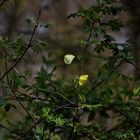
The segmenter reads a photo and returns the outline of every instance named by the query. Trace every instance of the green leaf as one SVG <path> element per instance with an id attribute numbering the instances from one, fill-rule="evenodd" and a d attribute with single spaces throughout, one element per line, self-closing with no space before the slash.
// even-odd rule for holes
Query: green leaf
<path id="1" fill-rule="evenodd" d="M 140 94 L 140 87 L 136 87 L 138 88 L 134 88 L 133 91 L 134 95 L 136 96 Z"/>
<path id="2" fill-rule="evenodd" d="M 34 17 L 29 17 L 25 19 L 27 20 L 26 21 L 31 24 L 35 24 L 36 23 L 36 19 L 35 21 Z"/>

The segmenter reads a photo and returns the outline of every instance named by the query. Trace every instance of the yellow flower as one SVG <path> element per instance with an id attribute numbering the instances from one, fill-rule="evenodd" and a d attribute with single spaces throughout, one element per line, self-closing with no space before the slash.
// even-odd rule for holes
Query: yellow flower
<path id="1" fill-rule="evenodd" d="M 88 75 L 81 75 L 79 78 L 79 85 L 81 86 L 85 84 L 88 79 Z"/>
<path id="2" fill-rule="evenodd" d="M 68 54 L 64 56 L 64 62 L 69 65 L 70 64 L 71 64 L 73 60 L 75 57 L 75 56 L 71 54 Z"/>

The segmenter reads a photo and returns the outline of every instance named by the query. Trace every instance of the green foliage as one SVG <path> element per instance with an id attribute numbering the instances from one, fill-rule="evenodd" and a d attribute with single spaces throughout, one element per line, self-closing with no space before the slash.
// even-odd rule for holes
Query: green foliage
<path id="1" fill-rule="evenodd" d="M 33 52 L 38 54 L 47 48 L 48 44 L 40 40 L 32 42 L 32 36 L 28 44 L 21 36 L 14 41 L 9 41 L 0 36 L 0 48 L 7 50 L 3 52 L 4 56 L 5 68 L 6 73 L 3 75 L 1 72 L 1 79 L 0 83 L 1 89 L 0 104 L 0 108 L 4 109 L 3 114 L 16 109 L 15 105 L 19 104 L 24 111 L 24 114 L 20 121 L 17 121 L 9 125 L 10 132 L 7 134 L 6 138 L 10 139 L 37 140 L 85 140 L 89 139 L 110 140 L 126 140 L 130 139 L 134 140 L 138 139 L 139 131 L 139 119 L 137 120 L 140 109 L 139 96 L 140 88 L 134 88 L 135 82 L 140 82 L 133 77 L 130 77 L 122 73 L 119 69 L 123 62 L 133 64 L 134 58 L 131 46 L 132 45 L 130 40 L 123 44 L 117 42 L 110 32 L 118 32 L 124 26 L 122 22 L 119 18 L 119 13 L 127 9 L 119 2 L 115 0 L 97 0 L 95 4 L 86 9 L 81 9 L 76 13 L 69 15 L 68 18 L 73 17 L 76 21 L 77 16 L 81 18 L 83 31 L 89 38 L 85 41 L 84 39 L 80 39 L 79 44 L 82 45 L 83 52 L 75 55 L 66 55 L 67 61 L 65 66 L 64 61 L 64 56 L 62 56 L 61 63 L 57 64 L 60 69 L 62 68 L 62 62 L 65 67 L 73 68 L 69 65 L 72 63 L 77 65 L 78 73 L 80 72 L 77 77 L 72 73 L 70 80 L 62 76 L 62 73 L 58 73 L 58 77 L 55 73 L 57 70 L 55 66 L 52 71 L 48 71 L 50 58 L 43 57 L 44 62 L 40 70 L 36 73 L 31 82 L 29 82 L 30 76 L 26 72 L 21 73 L 15 70 L 15 66 L 19 63 L 30 48 Z M 87 73 L 86 68 L 88 62 L 94 62 L 98 63 L 97 68 L 91 73 Z M 32 17 L 26 20 L 29 23 L 33 23 L 35 27 L 34 30 L 39 26 L 44 26 L 48 28 L 48 24 L 41 24 Z M 9 61 L 15 64 L 13 66 L 9 65 Z M 103 54 L 109 51 L 109 52 L 105 57 Z M 5 115 L 2 119 L 6 119 Z M 90 51 L 87 50 L 91 47 Z"/>
<path id="2" fill-rule="evenodd" d="M 43 108 L 42 110 L 43 114 L 42 112 L 43 119 L 44 117 L 48 123 L 52 123 L 50 122 L 54 123 L 53 122 L 57 125 L 63 125 L 64 124 L 64 120 L 63 120 L 59 117 L 57 116 L 49 115 L 50 111 L 50 108 Z"/>

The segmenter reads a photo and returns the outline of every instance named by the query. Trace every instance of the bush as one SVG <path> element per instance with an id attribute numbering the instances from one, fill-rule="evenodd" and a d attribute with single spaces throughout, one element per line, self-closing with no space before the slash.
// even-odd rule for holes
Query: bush
<path id="1" fill-rule="evenodd" d="M 138 139 L 139 133 L 139 123 L 140 119 L 139 108 L 139 96 L 140 88 L 134 85 L 138 82 L 138 78 L 131 77 L 122 73 L 120 67 L 125 63 L 131 64 L 138 69 L 134 62 L 135 60 L 132 47 L 133 43 L 130 39 L 125 43 L 121 44 L 112 36 L 110 32 L 118 32 L 124 26 L 122 22 L 119 18 L 119 14 L 123 11 L 129 10 L 121 4 L 122 3 L 115 0 L 96 0 L 95 4 L 86 9 L 80 9 L 78 12 L 68 15 L 68 19 L 75 18 L 81 18 L 82 22 L 81 29 L 88 36 L 86 40 L 80 39 L 79 43 L 82 47 L 82 51 L 65 54 L 61 57 L 61 63 L 55 65 L 51 71 L 47 72 L 48 65 L 50 62 L 50 58 L 43 57 L 42 66 L 40 70 L 33 78 L 33 82 L 29 82 L 30 77 L 29 73 L 18 72 L 15 67 L 21 63 L 30 48 L 35 53 L 39 53 L 47 47 L 47 43 L 40 40 L 34 41 L 33 38 L 38 27 L 39 26 L 44 26 L 49 29 L 49 24 L 40 24 L 39 20 L 42 10 L 40 9 L 36 20 L 32 18 L 26 20 L 27 22 L 35 26 L 28 43 L 20 36 L 14 41 L 10 41 L 6 38 L 2 37 L 0 39 L 0 45 L 4 56 L 5 72 L 1 74 L 0 82 L 1 90 L 0 104 L 3 111 L 2 119 L 7 120 L 5 114 L 12 110 L 18 109 L 15 101 L 19 104 L 26 114 L 22 118 L 22 119 L 13 123 L 9 122 L 8 127 L 2 126 L 9 132 L 5 135 L 6 139 L 45 140 L 61 140 L 59 139 L 68 140 L 88 140 L 86 139 L 95 140 L 119 140 Z M 71 79 L 56 75 L 57 67 L 61 68 L 63 66 L 73 68 L 72 65 L 77 65 L 78 72 L 77 76 L 71 74 Z M 97 65 L 96 69 L 92 69 L 92 73 L 88 72 L 88 64 L 92 63 Z M 10 61 L 13 65 L 8 65 Z"/>

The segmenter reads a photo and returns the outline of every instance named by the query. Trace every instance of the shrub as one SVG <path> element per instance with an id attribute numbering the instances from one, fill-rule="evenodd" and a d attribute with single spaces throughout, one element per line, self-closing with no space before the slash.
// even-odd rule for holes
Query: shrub
<path id="1" fill-rule="evenodd" d="M 139 92 L 139 88 L 134 85 L 139 80 L 122 73 L 120 67 L 125 63 L 131 64 L 138 69 L 134 62 L 135 58 L 133 55 L 132 45 L 133 41 L 129 40 L 122 44 L 116 41 L 116 39 L 112 36 L 110 32 L 118 32 L 124 26 L 123 22 L 119 19 L 119 14 L 128 9 L 121 4 L 122 3 L 115 0 L 96 0 L 96 2 L 87 9 L 81 9 L 75 13 L 68 15 L 68 19 L 75 18 L 76 21 L 78 17 L 82 20 L 81 28 L 88 40 L 80 39 L 79 43 L 82 49 L 78 54 L 74 52 L 61 56 L 61 63 L 66 67 L 70 67 L 75 64 L 79 66 L 77 76 L 71 74 L 71 79 L 67 79 L 62 76 L 57 77 L 55 73 L 57 71 L 57 67 L 61 68 L 61 65 L 56 64 L 50 73 L 47 70 L 49 59 L 43 58 L 42 67 L 33 78 L 33 82 L 28 82 L 29 74 L 27 73 L 18 72 L 15 68 L 20 62 L 24 60 L 25 55 L 30 48 L 34 53 L 43 51 L 46 46 L 47 48 L 47 43 L 40 40 L 36 41 L 32 40 L 39 25 L 49 28 L 49 25 L 40 24 L 39 20 L 41 13 L 41 8 L 39 11 L 37 19 L 35 20 L 31 18 L 26 21 L 34 25 L 34 28 L 28 43 L 20 36 L 16 41 L 10 41 L 3 37 L 0 38 L 0 45 L 4 56 L 5 72 L 1 74 L 0 82 L 1 90 L 0 104 L 3 111 L 3 118 L 1 119 L 7 120 L 5 115 L 11 110 L 17 109 L 17 104 L 11 100 L 16 101 L 26 113 L 21 120 L 13 123 L 9 122 L 8 128 L 2 125 L 8 132 L 5 139 L 22 139 L 29 140 L 27 139 L 44 140 L 42 139 L 55 140 L 65 139 L 72 140 L 88 140 L 86 139 L 114 140 L 121 139 L 119 140 L 138 139 L 139 133 Z M 93 69 L 91 73 L 87 71 L 88 63 L 97 63 L 96 69 Z M 9 65 L 9 59 L 12 64 L 13 65 Z M 38 47 L 34 46 L 35 43 Z M 104 56 L 107 51 L 108 53 Z"/>

